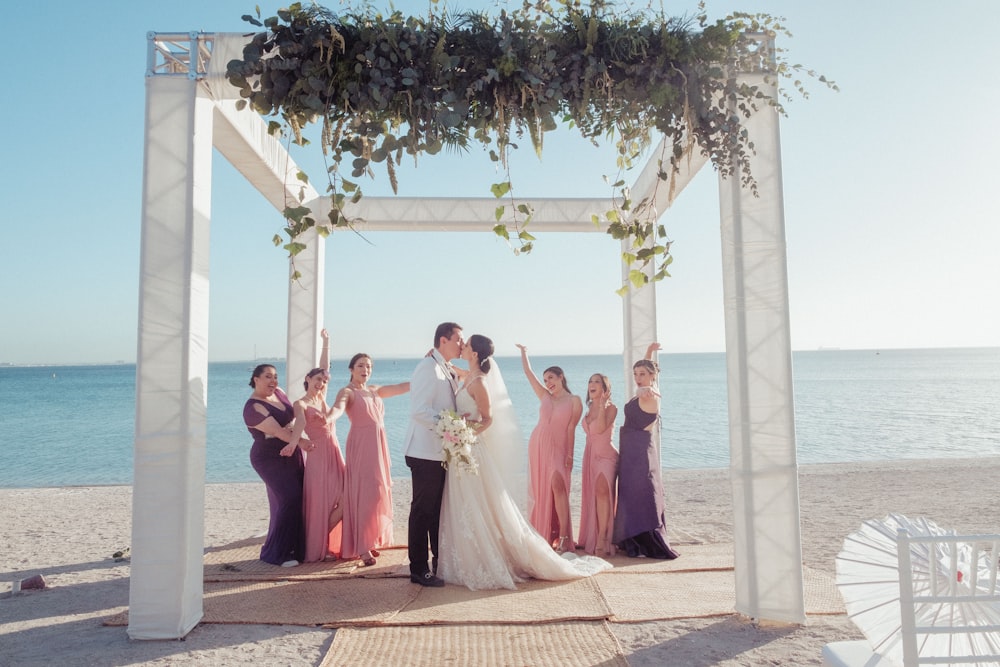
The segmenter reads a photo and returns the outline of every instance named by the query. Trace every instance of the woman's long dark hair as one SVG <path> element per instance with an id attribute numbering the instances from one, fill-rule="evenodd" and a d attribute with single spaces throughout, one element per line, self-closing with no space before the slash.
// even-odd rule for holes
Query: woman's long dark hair
<path id="1" fill-rule="evenodd" d="M 306 375 L 303 384 L 305 389 L 308 390 L 309 386 L 309 380 L 316 375 L 322 374 L 326 375 L 327 380 L 329 380 L 330 375 L 328 370 L 320 367 L 316 367 L 309 371 Z"/>
<path id="2" fill-rule="evenodd" d="M 256 366 L 252 372 L 252 376 L 249 382 L 249 386 L 252 388 L 255 388 L 255 380 L 263 374 L 265 369 L 272 368 L 276 369 L 273 365 L 264 363 Z"/>
<path id="3" fill-rule="evenodd" d="M 550 366 L 543 371 L 543 376 L 548 373 L 552 373 L 556 375 L 561 381 L 562 386 L 567 393 L 572 394 L 568 386 L 564 371 L 558 366 Z"/>
<path id="4" fill-rule="evenodd" d="M 494 345 L 492 340 L 485 336 L 477 334 L 473 334 L 469 339 L 467 343 L 478 356 L 480 370 L 484 373 L 488 373 L 491 367 L 491 363 L 490 359 L 494 353 Z"/>
<path id="5" fill-rule="evenodd" d="M 349 362 L 348 368 L 350 372 L 352 372 L 354 367 L 356 363 L 362 359 L 366 358 L 373 361 L 370 355 L 363 352 L 359 352 L 352 357 Z M 348 381 L 351 382 L 353 375 L 349 373 Z"/>

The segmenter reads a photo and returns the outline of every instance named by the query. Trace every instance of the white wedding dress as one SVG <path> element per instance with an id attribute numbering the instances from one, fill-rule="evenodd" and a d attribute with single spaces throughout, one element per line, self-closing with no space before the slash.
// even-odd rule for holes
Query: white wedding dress
<path id="1" fill-rule="evenodd" d="M 558 554 L 524 517 L 511 491 L 520 480 L 521 488 L 528 488 L 523 472 L 527 462 L 513 410 L 495 362 L 484 380 L 491 397 L 492 425 L 480 434 L 473 451 L 478 463 L 478 474 L 466 471 L 448 470 L 440 518 L 438 575 L 448 583 L 466 585 L 470 590 L 515 589 L 517 584 L 531 578 L 545 580 L 569 580 L 589 576 L 612 567 L 608 562 L 594 556 L 578 556 L 574 553 Z M 463 385 L 456 397 L 457 413 L 480 419 L 475 402 Z"/>

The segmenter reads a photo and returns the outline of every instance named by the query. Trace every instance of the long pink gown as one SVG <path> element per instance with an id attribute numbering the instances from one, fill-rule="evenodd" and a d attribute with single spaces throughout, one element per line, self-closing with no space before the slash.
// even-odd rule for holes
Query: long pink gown
<path id="1" fill-rule="evenodd" d="M 331 423 L 327 422 L 320 411 L 312 407 L 307 407 L 305 412 L 306 422 L 304 429 L 307 438 L 317 446 L 306 454 L 303 488 L 303 506 L 305 526 L 305 562 L 314 562 L 322 560 L 329 555 L 339 556 L 342 551 L 342 523 L 329 530 L 329 514 L 342 500 L 345 482 L 345 462 Z"/>
<path id="2" fill-rule="evenodd" d="M 368 390 L 354 389 L 351 404 L 346 411 L 351 424 L 345 446 L 347 471 L 343 542 L 343 554 L 345 558 L 362 556 L 370 549 L 392 546 L 393 540 L 393 506 L 391 492 L 391 465 L 384 422 L 384 405 L 382 399 Z"/>
<path id="3" fill-rule="evenodd" d="M 566 467 L 565 458 L 573 454 L 573 443 L 569 436 L 569 428 L 573 413 L 573 401 L 567 396 L 557 401 L 547 394 L 541 400 L 538 423 L 531 435 L 529 442 L 529 457 L 530 489 L 532 502 L 529 520 L 534 529 L 551 543 L 561 537 L 552 491 L 552 481 L 555 476 L 561 477 L 568 492 L 571 487 L 571 468 Z M 573 533 L 571 519 L 566 534 L 571 537 Z"/>
<path id="4" fill-rule="evenodd" d="M 604 432 L 592 433 L 590 424 L 583 418 L 583 430 L 587 434 L 582 466 L 582 487 L 580 524 L 578 544 L 582 546 L 586 553 L 594 554 L 597 546 L 598 538 L 598 530 L 596 500 L 596 491 L 599 479 L 603 477 L 609 489 L 612 512 L 612 522 L 616 497 L 616 489 L 618 453 L 612 444 L 613 422 Z M 610 541 L 613 523 L 609 523 L 605 530 Z"/>

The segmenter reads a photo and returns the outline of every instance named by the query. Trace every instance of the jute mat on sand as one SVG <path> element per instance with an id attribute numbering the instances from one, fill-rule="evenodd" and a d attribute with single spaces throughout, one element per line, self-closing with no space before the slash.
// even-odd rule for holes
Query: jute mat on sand
<path id="1" fill-rule="evenodd" d="M 205 582 L 304 580 L 360 576 L 369 578 L 380 577 L 409 577 L 407 549 L 403 547 L 393 547 L 382 550 L 375 566 L 364 567 L 359 559 L 327 561 L 301 564 L 293 568 L 284 568 L 266 563 L 258 559 L 263 538 L 252 538 L 207 551 L 204 558 L 204 578 Z"/>
<path id="2" fill-rule="evenodd" d="M 679 559 L 668 561 L 611 557 L 614 568 L 590 578 L 566 582 L 529 581 L 518 585 L 518 591 L 472 591 L 452 584 L 443 588 L 422 588 L 409 582 L 406 548 L 383 549 L 375 567 L 360 567 L 360 561 L 334 561 L 283 568 L 259 562 L 260 538 L 210 550 L 205 557 L 204 612 L 202 622 L 307 625 L 339 628 L 381 626 L 471 625 L 508 625 L 586 621 L 634 622 L 731 615 L 736 607 L 732 544 L 685 544 Z M 804 567 L 806 614 L 844 614 L 843 603 L 832 576 Z M 105 620 L 108 625 L 127 624 L 127 612 Z"/>
<path id="3" fill-rule="evenodd" d="M 537 667 L 589 667 L 595 665 L 606 667 L 627 667 L 628 663 L 620 645 L 605 621 L 591 621 L 511 626 L 507 625 L 479 625 L 412 627 L 346 628 L 338 630 L 321 667 L 368 664 L 387 665 L 405 664 L 414 667 L 437 667 L 441 665 L 531 665 Z"/>
<path id="4" fill-rule="evenodd" d="M 577 620 L 605 620 L 611 615 L 611 610 L 600 590 L 596 577 L 564 582 L 530 581 L 519 584 L 517 590 L 470 591 L 463 586 L 448 585 L 442 588 L 421 589 L 417 597 L 394 617 L 393 624 L 411 625 L 477 623 L 522 624 Z"/>
<path id="5" fill-rule="evenodd" d="M 612 622 L 633 622 L 731 615 L 735 613 L 735 578 L 733 570 L 673 572 L 665 576 L 613 576 L 603 573 L 596 578 L 603 594 L 612 610 Z M 807 615 L 844 614 L 845 609 L 834 579 L 827 574 L 803 567 L 805 606 Z"/>
<path id="6" fill-rule="evenodd" d="M 625 574 L 646 574 L 676 572 L 697 572 L 717 570 L 732 570 L 734 566 L 734 553 L 732 544 L 714 543 L 710 544 L 686 545 L 676 547 L 682 556 L 673 560 L 661 560 L 645 558 L 629 558 L 622 552 L 607 559 L 615 567 L 606 573 Z"/>

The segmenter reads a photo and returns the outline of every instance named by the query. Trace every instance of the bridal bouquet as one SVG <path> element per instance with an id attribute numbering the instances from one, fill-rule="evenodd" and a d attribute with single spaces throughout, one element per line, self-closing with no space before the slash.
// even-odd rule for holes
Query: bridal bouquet
<path id="1" fill-rule="evenodd" d="M 441 437 L 444 457 L 441 466 L 459 473 L 464 472 L 478 473 L 478 464 L 473 453 L 473 447 L 477 441 L 477 437 L 474 431 L 462 416 L 457 414 L 454 410 L 446 409 L 439 413 L 435 427 L 435 433 Z"/>

